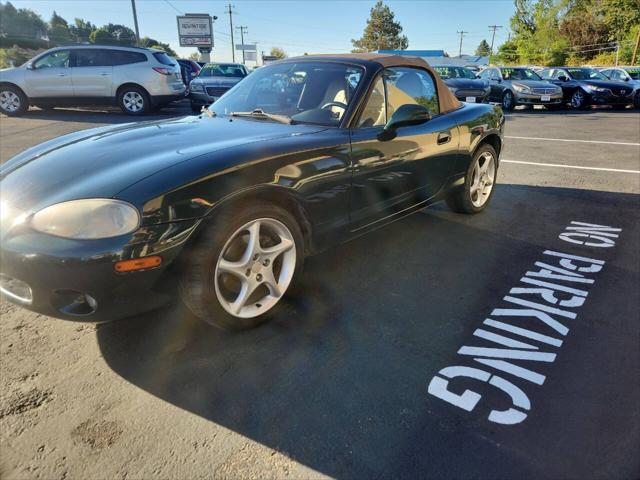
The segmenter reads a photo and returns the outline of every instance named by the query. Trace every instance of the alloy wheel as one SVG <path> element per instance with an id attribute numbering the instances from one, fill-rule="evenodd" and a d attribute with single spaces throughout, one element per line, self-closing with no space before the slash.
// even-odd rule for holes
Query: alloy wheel
<path id="1" fill-rule="evenodd" d="M 232 316 L 240 318 L 253 318 L 263 314 L 275 306 L 285 293 L 294 275 L 296 264 L 296 245 L 291 231 L 280 221 L 270 218 L 260 218 L 247 223 L 235 231 L 223 247 L 215 268 L 215 289 L 217 298 L 221 306 Z"/>
<path id="2" fill-rule="evenodd" d="M 135 91 L 129 91 L 124 94 L 122 98 L 123 106 L 129 111 L 135 113 L 140 112 L 144 107 L 144 100 L 143 96 L 139 93 Z"/>
<path id="3" fill-rule="evenodd" d="M 20 98 L 15 92 L 11 91 L 2 91 L 0 94 L 0 108 L 5 111 L 13 113 L 19 110 L 21 105 Z"/>
<path id="4" fill-rule="evenodd" d="M 507 92 L 504 94 L 503 101 L 503 107 L 505 110 L 509 110 L 511 108 L 513 100 L 513 96 L 511 92 Z"/>
<path id="5" fill-rule="evenodd" d="M 578 109 L 582 107 L 584 103 L 584 93 L 580 90 L 576 90 L 573 94 L 571 98 L 571 106 L 576 109 Z"/>
<path id="6" fill-rule="evenodd" d="M 470 188 L 471 201 L 474 206 L 478 208 L 482 207 L 487 201 L 491 193 L 495 181 L 496 169 L 494 157 L 490 152 L 484 152 L 477 158 L 472 174 L 472 182 Z"/>

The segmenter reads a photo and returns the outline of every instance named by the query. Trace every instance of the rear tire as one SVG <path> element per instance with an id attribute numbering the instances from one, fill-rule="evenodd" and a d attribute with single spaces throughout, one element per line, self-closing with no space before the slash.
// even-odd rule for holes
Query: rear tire
<path id="1" fill-rule="evenodd" d="M 151 110 L 151 105 L 149 97 L 145 90 L 140 87 L 134 86 L 126 86 L 121 88 L 118 94 L 118 105 L 125 114 L 137 116 L 143 115 Z"/>
<path id="2" fill-rule="evenodd" d="M 8 116 L 20 116 L 27 112 L 29 106 L 29 102 L 27 97 L 19 88 L 9 85 L 0 87 L 0 112 L 1 112 Z"/>
<path id="3" fill-rule="evenodd" d="M 454 211 L 459 213 L 474 214 L 481 212 L 486 208 L 490 201 L 494 192 L 498 169 L 498 157 L 493 147 L 488 144 L 483 144 L 475 153 L 465 176 L 465 182 L 463 188 L 456 191 L 451 194 L 445 199 L 448 206 Z"/>
<path id="4" fill-rule="evenodd" d="M 296 219 L 287 211 L 275 205 L 256 204 L 245 208 L 231 208 L 216 214 L 202 232 L 194 245 L 186 252 L 184 270 L 179 283 L 180 296 L 189 309 L 197 316 L 208 323 L 224 330 L 242 330 L 257 326 L 276 316 L 283 306 L 283 297 L 290 292 L 301 273 L 303 265 L 304 239 Z M 257 244 L 253 239 L 259 239 Z"/>

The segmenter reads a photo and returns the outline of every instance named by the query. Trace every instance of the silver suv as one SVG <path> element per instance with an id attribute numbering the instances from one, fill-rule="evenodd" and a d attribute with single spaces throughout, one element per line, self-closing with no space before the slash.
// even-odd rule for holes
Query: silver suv
<path id="1" fill-rule="evenodd" d="M 118 104 L 125 114 L 141 115 L 154 108 L 158 108 L 172 101 L 184 98 L 185 90 L 178 65 L 163 51 L 143 48 L 131 47 L 86 45 L 52 48 L 19 67 L 0 71 L 0 112 L 9 115 L 25 114 L 30 104 L 47 110 L 56 106 L 110 104 Z"/>

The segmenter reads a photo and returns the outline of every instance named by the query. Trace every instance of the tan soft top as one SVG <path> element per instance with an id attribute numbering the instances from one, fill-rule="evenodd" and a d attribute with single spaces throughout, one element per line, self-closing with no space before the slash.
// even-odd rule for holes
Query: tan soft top
<path id="1" fill-rule="evenodd" d="M 309 55 L 301 57 L 291 58 L 284 61 L 310 60 L 317 58 L 343 60 L 351 60 L 360 63 L 372 62 L 380 65 L 385 68 L 409 66 L 421 68 L 429 71 L 435 80 L 438 93 L 440 112 L 445 113 L 457 109 L 461 107 L 461 103 L 453 94 L 442 80 L 438 74 L 424 59 L 414 56 L 407 56 L 387 54 L 369 53 L 354 53 L 350 54 L 329 54 Z"/>

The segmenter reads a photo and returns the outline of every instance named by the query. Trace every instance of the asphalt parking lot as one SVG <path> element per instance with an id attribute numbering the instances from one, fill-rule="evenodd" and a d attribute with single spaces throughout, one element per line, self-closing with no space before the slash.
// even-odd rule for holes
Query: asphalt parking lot
<path id="1" fill-rule="evenodd" d="M 640 381 L 640 112 L 602 109 L 579 112 L 549 112 L 539 109 L 509 113 L 497 189 L 487 211 L 474 217 L 455 214 L 440 204 L 308 260 L 303 281 L 307 294 L 290 300 L 285 316 L 262 328 L 239 334 L 222 333 L 193 318 L 180 304 L 147 315 L 99 326 L 54 320 L 1 303 L 0 340 L 0 475 L 4 478 L 310 478 L 640 478 Z M 132 121 L 118 112 L 74 110 L 34 111 L 22 118 L 0 117 L 0 161 L 40 142 L 81 128 Z M 188 105 L 178 104 L 149 118 L 189 114 Z"/>

